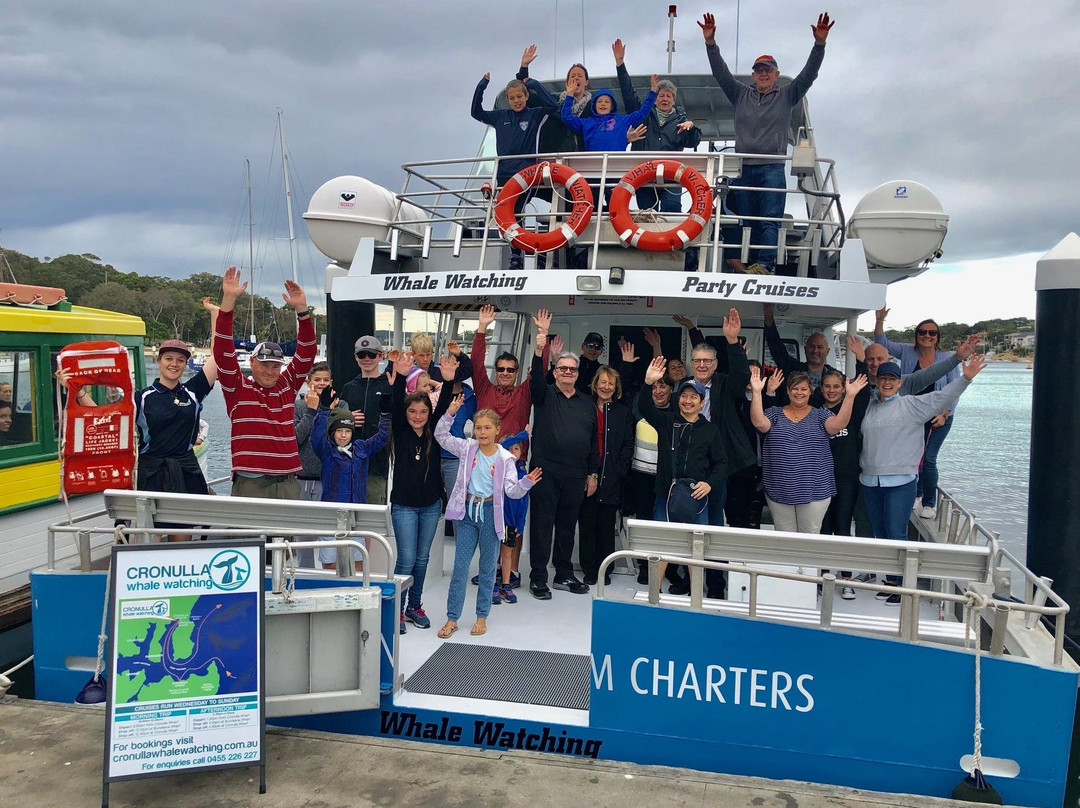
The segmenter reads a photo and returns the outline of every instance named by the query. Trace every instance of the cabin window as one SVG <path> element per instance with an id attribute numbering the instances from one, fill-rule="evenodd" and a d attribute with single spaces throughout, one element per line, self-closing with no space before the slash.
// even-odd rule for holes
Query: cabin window
<path id="1" fill-rule="evenodd" d="M 36 442 L 38 429 L 36 421 L 34 355 L 29 352 L 9 350 L 0 350 L 0 402 L 10 405 L 12 410 L 0 409 L 0 448 Z"/>

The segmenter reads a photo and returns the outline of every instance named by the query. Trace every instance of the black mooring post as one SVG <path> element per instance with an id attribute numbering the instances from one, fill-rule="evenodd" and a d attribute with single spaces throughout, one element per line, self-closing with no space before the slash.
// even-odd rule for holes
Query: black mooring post
<path id="1" fill-rule="evenodd" d="M 1036 345 L 1031 423 L 1027 549 L 1027 566 L 1037 575 L 1053 578 L 1053 589 L 1072 607 L 1066 619 L 1066 636 L 1080 643 L 1080 408 L 1080 352 L 1075 345 L 1080 328 L 1080 237 L 1072 232 L 1038 261 L 1036 273 Z M 1075 722 L 1064 806 L 1080 806 L 1080 727 Z"/>
<path id="2" fill-rule="evenodd" d="M 375 307 L 373 303 L 350 301 L 333 301 L 329 292 L 334 277 L 346 275 L 345 269 L 331 265 L 326 271 L 326 297 L 327 327 L 326 352 L 336 390 L 340 391 L 345 383 L 353 379 L 359 372 L 354 352 L 355 341 L 362 336 L 375 334 Z"/>

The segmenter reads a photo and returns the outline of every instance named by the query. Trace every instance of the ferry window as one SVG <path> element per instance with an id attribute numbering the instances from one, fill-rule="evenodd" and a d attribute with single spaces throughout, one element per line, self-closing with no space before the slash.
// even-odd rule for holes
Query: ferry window
<path id="1" fill-rule="evenodd" d="M 0 412 L 0 446 L 8 446 L 35 442 L 38 438 L 35 418 L 34 393 L 33 355 L 29 352 L 11 351 L 0 351 L 0 404 L 3 408 Z"/>
<path id="2" fill-rule="evenodd" d="M 797 360 L 800 359 L 800 348 L 797 340 L 787 339 L 783 339 L 782 341 L 790 356 Z M 766 346 L 766 352 L 768 355 L 766 359 L 766 364 L 776 365 L 775 361 L 772 357 L 771 352 L 768 351 Z"/>

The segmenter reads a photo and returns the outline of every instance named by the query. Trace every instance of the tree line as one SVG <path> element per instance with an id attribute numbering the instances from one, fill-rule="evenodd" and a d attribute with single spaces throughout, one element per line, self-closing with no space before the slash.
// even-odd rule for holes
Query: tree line
<path id="1" fill-rule="evenodd" d="M 122 272 L 91 253 L 39 259 L 12 251 L 4 251 L 12 272 L 19 283 L 63 288 L 71 304 L 138 316 L 145 322 L 148 345 L 170 338 L 182 339 L 196 346 L 209 346 L 209 316 L 200 303 L 207 296 L 218 303 L 221 293 L 221 275 L 207 272 L 197 272 L 184 280 Z M 251 296 L 246 293 L 236 302 L 236 336 L 250 336 L 252 303 L 254 303 L 254 334 L 257 340 L 279 341 L 296 338 L 296 315 L 290 308 L 279 305 L 260 295 Z M 315 315 L 317 333 L 325 333 L 325 315 Z"/>

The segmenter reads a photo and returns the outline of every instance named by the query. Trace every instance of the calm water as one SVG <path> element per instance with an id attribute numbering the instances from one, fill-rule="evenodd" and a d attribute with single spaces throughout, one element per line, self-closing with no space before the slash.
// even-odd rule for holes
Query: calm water
<path id="1" fill-rule="evenodd" d="M 1033 373 L 1023 364 L 1002 363 L 991 365 L 980 374 L 961 400 L 953 426 L 939 456 L 940 485 L 955 495 L 965 507 L 975 512 L 988 528 L 999 532 L 1004 546 L 1023 560 L 1025 555 L 1030 420 Z M 222 397 L 216 390 L 205 402 L 204 417 L 210 424 L 212 441 L 208 468 L 213 478 L 229 475 L 228 424 Z M 152 378 L 157 366 L 147 366 L 148 378 Z"/>

